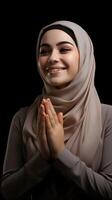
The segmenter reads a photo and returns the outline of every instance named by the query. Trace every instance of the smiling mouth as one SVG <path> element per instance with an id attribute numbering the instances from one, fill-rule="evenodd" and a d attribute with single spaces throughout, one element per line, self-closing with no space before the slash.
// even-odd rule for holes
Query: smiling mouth
<path id="1" fill-rule="evenodd" d="M 48 68 L 46 69 L 47 73 L 54 74 L 62 71 L 66 69 L 66 67 L 50 67 L 52 68 Z"/>

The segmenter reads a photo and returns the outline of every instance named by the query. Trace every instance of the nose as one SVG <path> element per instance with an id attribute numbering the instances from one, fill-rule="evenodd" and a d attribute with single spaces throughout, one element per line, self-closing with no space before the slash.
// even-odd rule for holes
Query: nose
<path id="1" fill-rule="evenodd" d="M 51 63 L 55 63 L 59 61 L 59 54 L 57 50 L 55 49 L 54 48 L 49 56 L 49 60 L 47 60 Z"/>

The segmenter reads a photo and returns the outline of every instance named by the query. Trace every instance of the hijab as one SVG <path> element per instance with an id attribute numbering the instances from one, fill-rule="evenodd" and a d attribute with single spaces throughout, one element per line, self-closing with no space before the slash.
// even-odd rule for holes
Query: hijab
<path id="1" fill-rule="evenodd" d="M 74 40 L 77 46 L 80 56 L 80 61 L 79 72 L 75 76 L 73 80 L 64 88 L 58 89 L 48 84 L 42 76 L 38 65 L 38 70 L 42 79 L 44 84 L 42 94 L 38 96 L 29 108 L 27 114 L 25 122 L 23 128 L 23 140 L 26 146 L 27 152 L 27 159 L 30 159 L 38 150 L 38 140 L 36 136 L 38 134 L 36 131 L 36 126 L 38 118 L 38 109 L 40 105 L 42 98 L 50 98 L 53 105 L 57 113 L 58 112 L 63 112 L 64 120 L 64 140 L 66 148 L 72 153 L 77 156 L 89 166 L 94 168 L 93 163 L 94 159 L 99 160 L 98 155 L 99 156 L 98 152 L 100 147 L 102 143 L 102 131 L 101 108 L 101 104 L 94 84 L 95 68 L 96 67 L 93 46 L 92 41 L 87 33 L 82 27 L 77 24 L 73 22 L 67 21 L 57 21 L 46 26 L 40 31 L 37 42 L 36 55 L 38 60 L 38 55 L 40 42 L 43 35 L 47 30 L 53 29 L 53 27 L 60 29 L 63 27 L 63 30 L 73 38 L 74 34 Z M 65 30 L 71 30 L 72 34 L 68 31 Z"/>

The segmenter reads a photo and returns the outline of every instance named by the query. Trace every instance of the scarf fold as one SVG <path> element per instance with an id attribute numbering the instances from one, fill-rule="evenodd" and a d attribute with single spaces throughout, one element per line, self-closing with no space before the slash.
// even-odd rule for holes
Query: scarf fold
<path id="1" fill-rule="evenodd" d="M 94 84 L 95 68 L 95 63 L 93 47 L 91 40 L 85 30 L 78 25 L 72 22 L 66 21 L 57 21 L 43 28 L 40 32 L 37 43 L 37 54 L 38 56 L 38 51 L 40 40 L 42 32 L 45 31 L 46 27 L 53 25 L 53 24 L 65 26 L 72 30 L 76 38 L 79 52 L 80 56 L 80 62 L 79 71 L 72 82 L 66 87 L 61 89 L 57 89 L 50 85 L 46 82 L 45 78 L 43 78 L 38 66 L 39 72 L 44 84 L 42 95 L 38 96 L 33 103 L 29 108 L 24 125 L 23 130 L 23 140 L 26 146 L 27 152 L 27 159 L 30 159 L 38 150 L 38 139 L 37 126 L 36 128 L 38 117 L 38 109 L 40 105 L 42 98 L 50 98 L 53 105 L 57 113 L 58 112 L 63 112 L 64 120 L 64 128 L 65 142 L 66 148 L 68 148 L 72 153 L 76 155 L 89 166 L 94 168 L 98 168 L 98 166 L 92 166 L 94 165 L 93 161 L 95 157 L 98 161 L 98 149 L 101 148 L 102 142 L 102 129 L 101 108 L 101 104 Z"/>

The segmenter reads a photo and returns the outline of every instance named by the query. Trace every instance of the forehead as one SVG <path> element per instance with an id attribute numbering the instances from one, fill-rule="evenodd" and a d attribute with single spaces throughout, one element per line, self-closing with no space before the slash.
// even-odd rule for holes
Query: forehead
<path id="1" fill-rule="evenodd" d="M 44 43 L 53 44 L 57 44 L 58 42 L 65 41 L 72 42 L 70 43 L 75 44 L 74 40 L 65 32 L 61 30 L 55 29 L 51 29 L 53 30 L 50 30 L 44 33 L 44 35 L 42 36 L 40 44 Z"/>

